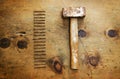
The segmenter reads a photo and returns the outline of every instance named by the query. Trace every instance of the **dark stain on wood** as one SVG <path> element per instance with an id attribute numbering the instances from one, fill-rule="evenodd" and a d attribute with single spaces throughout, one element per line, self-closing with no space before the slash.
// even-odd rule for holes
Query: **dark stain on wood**
<path id="1" fill-rule="evenodd" d="M 54 62 L 54 66 L 53 66 L 56 72 L 61 73 L 62 73 L 62 64 L 61 66 L 60 62 L 56 61 Z"/>
<path id="2" fill-rule="evenodd" d="M 95 56 L 91 56 L 90 58 L 89 56 L 89 63 L 93 66 L 97 66 L 99 62 L 99 57 Z"/>
<path id="3" fill-rule="evenodd" d="M 17 44 L 18 48 L 22 49 L 27 48 L 27 43 L 28 45 L 27 41 L 23 40 L 21 40 L 17 42 Z"/>
<path id="4" fill-rule="evenodd" d="M 108 32 L 108 36 L 111 37 L 116 37 L 118 34 L 117 30 L 109 30 Z"/>
<path id="5" fill-rule="evenodd" d="M 81 30 L 78 31 L 78 33 L 79 37 L 83 37 L 81 38 L 86 37 L 87 34 L 86 31 L 85 31 L 81 29 Z"/>
<path id="6" fill-rule="evenodd" d="M 10 45 L 10 41 L 11 43 L 10 39 L 6 38 L 2 38 L 0 41 L 0 47 L 3 48 L 8 48 Z"/>
<path id="7" fill-rule="evenodd" d="M 48 60 L 48 64 L 51 69 L 55 72 L 59 74 L 62 74 L 63 68 L 62 62 L 60 58 L 61 57 L 55 56 L 57 57 L 54 57 Z"/>

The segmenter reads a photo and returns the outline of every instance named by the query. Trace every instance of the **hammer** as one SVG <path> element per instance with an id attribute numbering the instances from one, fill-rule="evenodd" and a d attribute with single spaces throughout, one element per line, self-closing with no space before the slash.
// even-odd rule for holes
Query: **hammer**
<path id="1" fill-rule="evenodd" d="M 68 8 L 63 8 L 63 17 L 64 17 L 68 18 L 66 17 L 70 18 L 70 56 L 71 60 L 70 58 L 71 69 L 78 69 L 79 65 L 78 56 L 78 25 L 77 18 L 81 18 L 85 16 L 85 7 L 81 7 L 75 8 L 70 7 Z"/>

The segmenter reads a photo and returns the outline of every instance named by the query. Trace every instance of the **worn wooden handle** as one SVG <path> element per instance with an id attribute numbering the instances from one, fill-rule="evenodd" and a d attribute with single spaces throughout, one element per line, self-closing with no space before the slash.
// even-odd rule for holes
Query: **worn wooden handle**
<path id="1" fill-rule="evenodd" d="M 78 27 L 77 18 L 70 18 L 70 48 L 71 56 L 70 54 L 71 59 L 70 64 L 71 62 L 71 68 L 74 69 L 78 69 L 79 65 L 78 60 Z"/>

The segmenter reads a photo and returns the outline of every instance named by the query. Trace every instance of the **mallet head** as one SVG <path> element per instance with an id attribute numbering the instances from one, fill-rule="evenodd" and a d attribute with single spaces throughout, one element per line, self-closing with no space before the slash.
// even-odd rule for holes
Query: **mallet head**
<path id="1" fill-rule="evenodd" d="M 84 17 L 85 15 L 85 7 L 81 7 L 75 8 L 70 7 L 68 8 L 63 8 L 63 17 L 77 17 L 75 18 L 80 17 Z"/>

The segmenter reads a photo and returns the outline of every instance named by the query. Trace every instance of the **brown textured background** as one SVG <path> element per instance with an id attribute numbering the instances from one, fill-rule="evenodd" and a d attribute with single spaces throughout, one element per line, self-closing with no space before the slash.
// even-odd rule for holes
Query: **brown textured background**
<path id="1" fill-rule="evenodd" d="M 120 79 L 120 30 L 120 0 L 0 0 L 0 38 L 6 37 L 12 40 L 11 43 L 10 47 L 5 49 L 1 48 L 0 49 L 0 79 Z M 63 73 L 59 74 L 53 71 L 48 65 L 46 69 L 38 69 L 34 70 L 33 53 L 33 11 L 35 11 L 36 10 L 45 10 L 46 12 L 46 29 L 47 47 L 46 51 L 47 55 L 47 59 L 57 56 L 60 56 L 62 60 L 64 68 L 63 69 Z M 69 19 L 63 19 L 61 16 L 62 8 L 65 7 L 70 7 L 68 6 L 75 7 L 82 6 L 86 7 L 86 16 L 83 20 L 79 19 L 79 29 L 83 29 L 87 31 L 87 37 L 83 38 L 79 38 L 79 53 L 80 67 L 78 71 L 74 71 L 69 68 L 69 35 Z M 89 55 L 95 55 L 99 56 L 100 60 L 98 66 L 94 67 L 87 62 L 86 57 Z M 25 49 L 18 49 L 16 45 L 16 42 L 21 39 L 24 39 L 28 41 L 28 47 Z M 118 36 L 114 38 L 111 38 L 105 34 L 110 29 L 116 29 L 118 32 Z M 16 36 L 16 33 L 21 31 L 25 31 L 26 33 L 25 37 Z M 14 37 L 16 38 L 11 38 Z"/>

